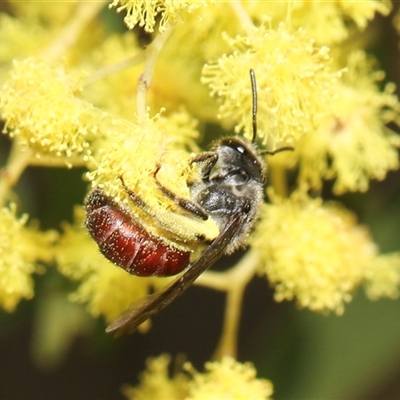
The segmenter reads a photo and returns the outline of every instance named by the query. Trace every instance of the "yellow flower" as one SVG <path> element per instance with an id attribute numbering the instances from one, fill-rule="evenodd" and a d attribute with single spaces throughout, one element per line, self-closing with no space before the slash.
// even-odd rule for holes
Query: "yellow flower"
<path id="1" fill-rule="evenodd" d="M 221 361 L 209 362 L 205 365 L 206 372 L 201 374 L 196 374 L 193 381 L 190 386 L 190 393 L 186 400 L 218 400 L 226 398 L 233 400 L 243 400 L 247 399 L 262 400 L 266 400 L 271 398 L 273 391 L 272 383 L 264 379 L 256 379 L 256 371 L 254 367 L 251 363 L 246 363 L 242 364 L 229 357 L 224 357 Z"/>
<path id="2" fill-rule="evenodd" d="M 400 136 L 384 125 L 390 122 L 399 124 L 400 120 L 398 99 L 394 93 L 394 86 L 389 84 L 383 91 L 379 91 L 378 82 L 383 79 L 383 73 L 379 71 L 371 72 L 372 64 L 363 51 L 356 51 L 349 56 L 347 72 L 343 74 L 340 84 L 336 85 L 336 97 L 330 102 L 331 116 L 313 132 L 306 136 L 297 144 L 296 148 L 300 164 L 300 180 L 305 181 L 311 186 L 319 189 L 321 185 L 321 179 L 335 179 L 334 190 L 338 194 L 348 191 L 364 191 L 368 189 L 370 179 L 383 179 L 389 170 L 398 168 L 399 164 L 397 150 L 400 144 Z"/>
<path id="3" fill-rule="evenodd" d="M 168 368 L 170 357 L 165 354 L 147 361 L 147 371 L 142 374 L 140 386 L 136 387 L 126 386 L 123 390 L 125 395 L 128 399 L 141 400 L 219 400 L 223 399 L 236 400 L 270 400 L 273 390 L 272 383 L 267 380 L 256 378 L 256 370 L 251 363 L 240 363 L 228 356 L 219 361 L 206 363 L 204 373 L 197 372 L 189 363 L 184 366 L 190 375 L 179 372 L 169 379 Z"/>
<path id="4" fill-rule="evenodd" d="M 37 21 L 31 21 L 28 23 L 24 20 L 12 17 L 4 13 L 0 13 L 0 35 L 2 39 L 0 42 L 0 57 L 1 67 L 0 72 L 5 71 L 5 65 L 8 65 L 14 59 L 20 59 L 29 55 L 38 53 L 51 39 L 51 37 L 46 29 Z M 0 81 L 3 81 L 3 76 Z"/>
<path id="5" fill-rule="evenodd" d="M 46 156 L 64 158 L 66 164 L 73 162 L 76 157 L 83 159 L 90 146 L 89 142 L 98 134 L 104 116 L 90 104 L 76 97 L 79 83 L 66 73 L 61 66 L 51 66 L 32 57 L 21 61 L 15 61 L 10 76 L 3 85 L 1 89 L 0 108 L 0 115 L 6 122 L 4 131 L 9 133 L 10 137 L 17 139 L 21 145 L 31 149 L 37 157 Z"/>
<path id="6" fill-rule="evenodd" d="M 297 192 L 285 201 L 272 196 L 272 204 L 265 205 L 262 214 L 262 220 L 256 230 L 252 244 L 258 252 L 262 262 L 261 270 L 275 288 L 275 299 L 278 301 L 295 299 L 300 307 L 305 307 L 315 311 L 334 311 L 339 314 L 343 313 L 345 303 L 351 300 L 353 290 L 362 283 L 367 272 L 377 260 L 377 250 L 366 229 L 356 224 L 355 215 L 337 206 L 323 204 L 321 199 L 310 199 L 302 192 Z"/>
<path id="7" fill-rule="evenodd" d="M 131 124 L 125 121 L 115 121 L 112 131 L 107 139 L 97 144 L 99 148 L 93 152 L 91 172 L 87 176 L 94 186 L 101 187 L 118 203 L 122 202 L 133 214 L 148 231 L 175 247 L 191 251 L 195 242 L 196 251 L 200 250 L 197 245 L 199 235 L 213 239 L 218 235 L 219 230 L 214 220 L 201 221 L 190 217 L 181 212 L 177 212 L 177 207 L 174 201 L 169 198 L 159 189 L 156 179 L 164 186 L 180 197 L 191 198 L 187 182 L 192 173 L 189 154 L 181 150 L 174 150 L 178 143 L 187 144 L 190 140 L 182 140 L 185 136 L 189 137 L 197 134 L 194 129 L 187 125 L 189 118 L 184 114 L 173 114 L 169 117 L 164 118 L 158 115 L 151 119 L 147 114 L 144 120 L 139 123 Z M 122 177 L 127 187 L 143 200 L 150 212 L 144 212 L 135 206 L 124 188 L 119 177 Z M 156 178 L 154 174 L 158 166 L 160 167 Z M 182 134 L 181 138 L 176 140 Z"/>
<path id="8" fill-rule="evenodd" d="M 255 1 L 251 1 L 243 2 L 243 6 L 256 23 L 271 23 L 274 28 L 283 20 L 289 19 L 291 27 L 294 29 L 301 27 L 307 30 L 310 36 L 315 38 L 319 44 L 329 45 L 342 42 L 354 31 L 354 24 L 360 29 L 364 29 L 369 21 L 373 19 L 376 13 L 386 15 L 390 12 L 391 6 L 389 1 L 370 0 L 360 1 L 349 1 L 345 0 L 329 1 L 310 0 L 306 1 L 283 1 L 279 2 L 263 1 L 259 2 Z"/>
<path id="9" fill-rule="evenodd" d="M 350 17 L 356 23 L 359 28 L 364 28 L 367 26 L 368 22 L 372 20 L 377 12 L 386 15 L 390 13 L 391 7 L 391 2 L 388 0 L 375 0 L 361 1 L 363 2 L 356 1 L 338 0 L 339 7 L 341 8 L 344 15 Z"/>
<path id="10" fill-rule="evenodd" d="M 189 377 L 182 373 L 177 373 L 171 379 L 168 372 L 171 357 L 165 354 L 164 354 L 156 358 L 151 358 L 147 360 L 147 369 L 141 375 L 140 383 L 137 387 L 127 386 L 123 387 L 123 392 L 126 398 L 133 400 L 181 400 L 185 399 L 188 391 L 188 387 Z"/>
<path id="11" fill-rule="evenodd" d="M 372 300 L 376 300 L 383 297 L 388 297 L 394 299 L 399 297 L 400 293 L 399 289 L 400 287 L 400 253 L 394 253 L 392 254 L 386 254 L 378 256 L 365 272 L 365 281 L 364 285 L 367 296 Z"/>
<path id="12" fill-rule="evenodd" d="M 282 23 L 278 29 L 254 28 L 248 36 L 239 36 L 227 40 L 232 52 L 204 66 L 202 81 L 208 84 L 213 96 L 218 96 L 220 117 L 226 127 L 235 126 L 236 133 L 244 130 L 246 138 L 252 138 L 252 94 L 248 70 L 253 69 L 256 74 L 258 98 L 258 137 L 274 148 L 278 142 L 296 142 L 305 134 L 313 131 L 330 112 L 329 104 L 334 96 L 334 90 L 339 74 L 330 70 L 329 48 L 315 46 L 315 40 L 310 38 L 302 28 L 295 32 L 289 32 Z"/>
<path id="13" fill-rule="evenodd" d="M 78 0 L 70 0 L 63 2 L 61 7 L 59 2 L 54 0 L 43 2 L 35 0 L 26 0 L 22 2 L 18 0 L 9 0 L 8 3 L 16 15 L 23 19 L 30 21 L 39 21 L 47 26 L 56 25 L 60 25 L 66 23 L 74 14 L 76 7 L 79 2 Z"/>
<path id="14" fill-rule="evenodd" d="M 53 254 L 50 248 L 51 243 L 54 241 L 56 234 L 53 232 L 42 233 L 33 227 L 26 227 L 28 216 L 24 214 L 21 218 L 17 219 L 15 205 L 13 204 L 8 208 L 2 208 L 0 211 L 0 306 L 4 308 L 7 312 L 12 312 L 22 298 L 31 299 L 34 293 L 33 281 L 31 275 L 35 272 L 43 271 L 38 264 L 40 261 L 49 262 Z"/>
<path id="15" fill-rule="evenodd" d="M 143 27 L 146 32 L 153 32 L 157 21 L 156 17 L 159 15 L 161 16 L 159 23 L 159 29 L 162 33 L 168 23 L 175 21 L 181 11 L 186 10 L 190 12 L 207 3 L 210 0 L 198 0 L 194 1 L 184 0 L 156 0 L 152 1 L 144 0 L 113 0 L 109 7 L 117 7 L 117 12 L 120 12 L 125 9 L 127 14 L 124 19 L 124 21 L 129 29 L 133 29 L 136 25 Z"/>
<path id="16" fill-rule="evenodd" d="M 182 105 L 174 111 L 168 113 L 165 117 L 160 119 L 160 129 L 168 139 L 168 147 L 176 151 L 183 150 L 187 150 L 198 153 L 199 149 L 198 143 L 200 136 L 198 129 L 198 121 L 190 115 Z M 166 155 L 171 153 L 173 152 L 166 152 Z M 176 160 L 175 158 L 174 164 L 176 164 Z"/>

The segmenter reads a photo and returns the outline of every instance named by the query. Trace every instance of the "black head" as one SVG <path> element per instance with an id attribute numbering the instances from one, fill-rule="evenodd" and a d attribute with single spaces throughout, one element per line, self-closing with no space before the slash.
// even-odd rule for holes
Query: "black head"
<path id="1" fill-rule="evenodd" d="M 253 180 L 263 185 L 265 180 L 266 170 L 265 164 L 261 158 L 257 153 L 253 144 L 244 141 L 238 138 L 231 138 L 225 138 L 220 141 L 216 149 L 219 156 L 220 165 L 225 167 L 223 168 L 227 170 L 227 173 L 233 176 L 237 174 L 236 179 L 236 184 L 244 183 Z"/>

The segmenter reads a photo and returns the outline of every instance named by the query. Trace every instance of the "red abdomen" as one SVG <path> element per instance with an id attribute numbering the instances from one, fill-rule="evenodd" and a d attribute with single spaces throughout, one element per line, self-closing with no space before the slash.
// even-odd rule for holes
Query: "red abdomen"
<path id="1" fill-rule="evenodd" d="M 131 215 L 116 203 L 100 189 L 94 189 L 89 195 L 86 201 L 86 226 L 92 238 L 96 241 L 101 252 L 107 259 L 134 275 L 143 276 L 169 276 L 177 274 L 187 267 L 190 261 L 190 252 L 183 251 L 173 247 L 147 232 Z"/>

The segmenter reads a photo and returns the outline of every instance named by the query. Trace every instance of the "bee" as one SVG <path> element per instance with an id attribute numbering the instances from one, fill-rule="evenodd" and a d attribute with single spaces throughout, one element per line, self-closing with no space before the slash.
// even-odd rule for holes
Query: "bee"
<path id="1" fill-rule="evenodd" d="M 130 273 L 140 276 L 169 276 L 184 272 L 166 288 L 140 299 L 124 312 L 105 329 L 107 333 L 113 332 L 118 336 L 133 332 L 139 325 L 168 305 L 178 296 L 188 289 L 199 276 L 225 254 L 229 254 L 245 244 L 246 238 L 254 226 L 263 200 L 263 190 L 266 179 L 266 166 L 262 154 L 273 154 L 285 150 L 293 150 L 289 145 L 272 151 L 258 152 L 255 145 L 257 134 L 257 96 L 255 75 L 254 71 L 250 70 L 252 93 L 252 119 L 253 137 L 251 142 L 235 137 L 222 138 L 210 151 L 201 153 L 193 157 L 190 162 L 198 165 L 200 172 L 200 179 L 188 184 L 190 191 L 190 199 L 182 199 L 160 183 L 157 178 L 158 166 L 153 176 L 160 191 L 186 213 L 192 217 L 202 220 L 213 219 L 219 228 L 219 235 L 206 246 L 204 252 L 192 263 L 190 259 L 190 252 L 166 243 L 161 239 L 149 233 L 132 213 L 115 202 L 100 189 L 96 188 L 90 192 L 86 201 L 86 227 L 105 257 Z M 123 186 L 131 201 L 144 212 L 152 213 L 142 199 L 125 185 L 123 177 L 119 177 Z M 199 237 L 199 241 L 206 239 Z"/>

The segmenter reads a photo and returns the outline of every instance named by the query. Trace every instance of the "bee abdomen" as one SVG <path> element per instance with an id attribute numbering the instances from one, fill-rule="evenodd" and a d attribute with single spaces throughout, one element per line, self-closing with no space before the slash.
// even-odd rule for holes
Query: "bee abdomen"
<path id="1" fill-rule="evenodd" d="M 167 244 L 158 238 L 147 232 L 138 221 L 99 189 L 95 189 L 89 195 L 86 202 L 87 217 L 86 226 L 90 234 L 96 242 L 102 254 L 109 260 L 132 274 L 140 276 L 167 276 L 176 275 L 188 266 L 190 261 L 190 252 L 184 251 Z"/>

